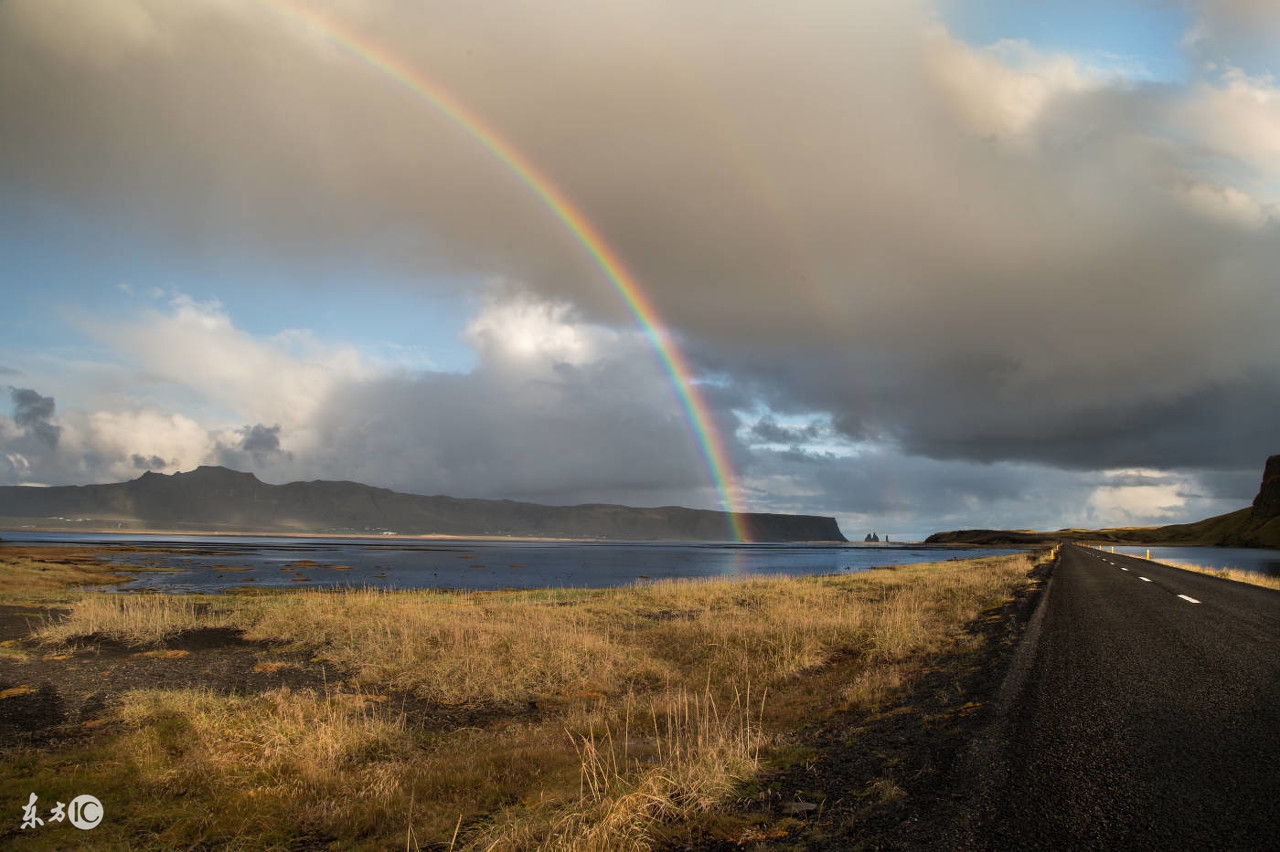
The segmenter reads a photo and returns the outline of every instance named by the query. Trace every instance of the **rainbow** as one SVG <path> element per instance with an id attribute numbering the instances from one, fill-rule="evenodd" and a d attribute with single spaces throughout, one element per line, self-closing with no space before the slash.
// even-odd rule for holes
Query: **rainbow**
<path id="1" fill-rule="evenodd" d="M 488 151 L 516 176 L 580 243 L 634 315 L 668 375 L 691 428 L 720 501 L 728 515 L 730 538 L 740 542 L 749 541 L 736 493 L 735 478 L 727 452 L 707 402 L 693 381 L 691 367 L 660 319 L 655 306 L 606 241 L 572 201 L 522 153 L 447 91 L 380 45 L 320 12 L 314 11 L 293 0 L 261 0 L 266 5 L 315 32 L 351 56 L 407 88 Z"/>

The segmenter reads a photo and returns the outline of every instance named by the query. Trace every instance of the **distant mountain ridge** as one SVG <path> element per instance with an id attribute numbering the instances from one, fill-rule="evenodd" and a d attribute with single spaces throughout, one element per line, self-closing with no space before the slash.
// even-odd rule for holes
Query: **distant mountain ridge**
<path id="1" fill-rule="evenodd" d="M 979 530 L 964 530 L 932 534 L 925 543 L 961 543 L 987 545 L 1004 544 L 1035 544 L 1064 539 L 1083 540 L 1112 544 L 1157 545 L 1182 545 L 1280 548 L 1280 454 L 1267 458 L 1259 491 L 1250 507 L 1192 523 L 1152 527 L 1118 528 L 1097 530 L 1067 529 L 1045 533 L 1021 531 Z"/>
<path id="2" fill-rule="evenodd" d="M 725 512 L 674 507 L 641 508 L 604 504 L 553 506 L 505 500 L 487 500 L 406 494 L 352 482 L 318 480 L 275 485 L 263 483 L 254 474 L 203 465 L 194 471 L 169 475 L 148 472 L 133 481 L 112 484 L 40 488 L 24 486 L 0 487 L 0 518 L 25 519 L 76 518 L 103 527 L 126 525 L 131 529 L 293 533 L 396 533 L 409 535 L 508 536 L 626 540 L 676 540 L 719 541 L 728 538 L 728 516 Z M 846 541 L 834 518 L 803 515 L 741 513 L 737 516 L 752 541 Z"/>

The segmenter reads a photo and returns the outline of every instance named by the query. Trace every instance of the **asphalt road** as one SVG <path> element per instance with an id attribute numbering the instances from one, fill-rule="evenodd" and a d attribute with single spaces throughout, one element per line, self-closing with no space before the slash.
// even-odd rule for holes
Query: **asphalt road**
<path id="1" fill-rule="evenodd" d="M 1008 694 L 996 782 L 987 795 L 987 813 L 969 836 L 975 846 L 998 849 L 1280 849 L 1280 592 L 1234 583 L 1133 558 L 1065 545 L 1034 630 L 1028 633 L 1016 687 Z"/>

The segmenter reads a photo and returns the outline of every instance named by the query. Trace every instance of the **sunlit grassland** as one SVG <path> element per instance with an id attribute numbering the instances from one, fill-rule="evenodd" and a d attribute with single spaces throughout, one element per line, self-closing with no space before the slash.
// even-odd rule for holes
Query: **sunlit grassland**
<path id="1" fill-rule="evenodd" d="M 253 848 L 283 846 L 301 836 L 340 848 L 426 847 L 489 849 L 644 849 L 668 827 L 710 813 L 764 768 L 784 759 L 796 730 L 824 713 L 853 708 L 872 711 L 919 674 L 931 654 L 980 639 L 963 627 L 1025 586 L 1037 556 L 1023 555 L 908 566 L 843 576 L 661 582 L 618 589 L 472 593 L 423 591 L 305 590 L 241 596 L 77 595 L 67 616 L 48 621 L 40 640 L 59 650 L 109 638 L 131 644 L 162 642 L 189 629 L 218 626 L 307 653 L 334 678 L 323 690 L 277 690 L 248 696 L 157 687 L 126 693 L 99 734 L 80 747 L 9 755 L 22 779 L 3 783 L 4 802 L 37 787 L 51 795 L 89 789 L 112 790 L 111 819 L 95 830 L 95 839 L 137 848 L 203 845 Z M 466 725 L 433 723 L 432 710 L 482 709 L 485 720 Z"/>
<path id="2" fill-rule="evenodd" d="M 1239 582 L 1273 589 L 1280 590 L 1280 577 L 1229 567 L 1222 568 L 1168 561 L 1162 563 L 1170 566 Z"/>
<path id="3" fill-rule="evenodd" d="M 0 552 L 0 604 L 41 604 L 66 602 L 76 598 L 78 588 L 106 585 L 123 582 L 131 578 L 115 571 L 90 550 L 73 547 L 21 547 L 6 545 Z"/>

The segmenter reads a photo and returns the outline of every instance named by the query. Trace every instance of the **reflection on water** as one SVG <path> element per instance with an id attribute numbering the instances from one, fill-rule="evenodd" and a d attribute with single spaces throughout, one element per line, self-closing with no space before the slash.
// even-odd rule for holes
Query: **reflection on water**
<path id="1" fill-rule="evenodd" d="M 663 579 L 723 576 L 836 574 L 864 570 L 871 567 L 1019 552 L 1009 548 L 963 548 L 911 545 L 750 544 L 472 540 L 385 540 L 326 538 L 164 536 L 22 532 L 3 535 L 14 544 L 105 544 L 135 546 L 141 550 L 112 554 L 112 560 L 148 569 L 122 589 L 216 592 L 238 587 L 330 587 L 341 586 L 394 588 L 485 589 L 554 587 L 607 587 Z"/>
<path id="2" fill-rule="evenodd" d="M 1134 556 L 1145 557 L 1149 549 L 1151 560 L 1161 562 L 1196 565 L 1212 568 L 1233 568 L 1280 577 L 1280 551 L 1269 549 L 1201 547 L 1139 547 L 1117 546 L 1115 552 Z"/>

